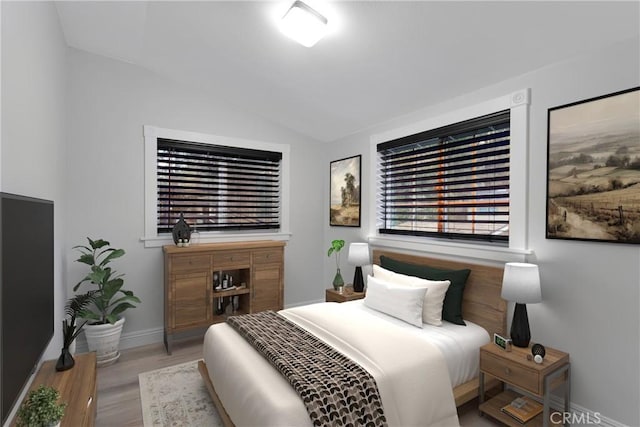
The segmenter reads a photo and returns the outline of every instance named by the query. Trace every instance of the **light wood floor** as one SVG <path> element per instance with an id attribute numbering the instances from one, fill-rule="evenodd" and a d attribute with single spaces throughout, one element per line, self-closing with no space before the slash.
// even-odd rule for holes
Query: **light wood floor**
<path id="1" fill-rule="evenodd" d="M 162 344 L 157 344 L 139 347 L 122 351 L 121 357 L 116 364 L 98 369 L 98 407 L 96 425 L 100 427 L 112 427 L 139 426 L 143 425 L 139 391 L 138 377 L 140 373 L 202 358 L 202 337 L 179 343 L 175 343 L 173 347 L 173 354 L 168 356 Z M 461 427 L 494 427 L 498 425 L 486 418 L 479 417 L 477 409 L 477 401 L 472 401 L 458 409 Z"/>
<path id="2" fill-rule="evenodd" d="M 174 343 L 171 357 L 167 354 L 163 344 L 148 345 L 122 351 L 120 359 L 116 364 L 98 369 L 98 406 L 96 426 L 101 427 L 107 427 L 143 426 L 139 389 L 138 376 L 141 373 L 202 358 L 202 338 L 196 338 L 192 340 Z"/>

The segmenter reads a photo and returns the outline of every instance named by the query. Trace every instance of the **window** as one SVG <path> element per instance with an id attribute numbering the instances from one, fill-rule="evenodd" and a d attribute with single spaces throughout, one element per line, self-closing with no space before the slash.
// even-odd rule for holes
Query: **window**
<path id="1" fill-rule="evenodd" d="M 146 247 L 155 247 L 173 243 L 171 232 L 181 213 L 189 224 L 197 228 L 200 243 L 251 240 L 288 240 L 290 236 L 289 227 L 290 149 L 289 145 L 211 135 L 149 126 L 144 126 L 145 156 L 145 234 L 142 238 Z"/>
<path id="2" fill-rule="evenodd" d="M 380 188 L 378 212 L 379 233 L 505 242 L 509 241 L 510 123 L 510 110 L 496 113 L 399 138 L 377 144 L 380 178 Z"/>
<path id="3" fill-rule="evenodd" d="M 157 233 L 169 233 L 182 213 L 188 224 L 196 226 L 199 231 L 225 230 L 280 229 L 280 167 L 282 153 L 250 149 L 163 139 L 157 139 L 157 186 L 158 192 L 157 221 Z"/>

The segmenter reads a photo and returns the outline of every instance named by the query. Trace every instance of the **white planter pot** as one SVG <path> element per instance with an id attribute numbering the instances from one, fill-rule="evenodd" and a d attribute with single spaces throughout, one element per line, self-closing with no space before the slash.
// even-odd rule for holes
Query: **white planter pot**
<path id="1" fill-rule="evenodd" d="M 95 351 L 97 356 L 97 367 L 112 365 L 120 358 L 119 343 L 122 330 L 126 318 L 122 317 L 114 324 L 85 325 L 84 330 L 88 345 L 89 351 Z"/>

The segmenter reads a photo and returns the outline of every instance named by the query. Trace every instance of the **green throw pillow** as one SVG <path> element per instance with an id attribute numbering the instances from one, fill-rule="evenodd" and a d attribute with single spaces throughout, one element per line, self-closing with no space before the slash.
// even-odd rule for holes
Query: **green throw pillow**
<path id="1" fill-rule="evenodd" d="M 380 267 L 402 274 L 430 280 L 449 280 L 451 283 L 446 293 L 443 305 L 442 318 L 452 323 L 466 326 L 462 316 L 462 301 L 464 288 L 468 277 L 470 273 L 470 269 L 454 270 L 448 270 L 435 268 L 424 265 L 413 264 L 400 261 L 384 256 L 380 256 Z"/>

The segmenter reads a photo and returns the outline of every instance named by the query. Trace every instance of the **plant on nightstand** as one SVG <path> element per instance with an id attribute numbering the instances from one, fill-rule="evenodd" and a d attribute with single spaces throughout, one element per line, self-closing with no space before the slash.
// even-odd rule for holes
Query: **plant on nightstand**
<path id="1" fill-rule="evenodd" d="M 140 299 L 134 295 L 132 291 L 122 289 L 124 282 L 121 274 L 116 273 L 108 264 L 114 260 L 121 257 L 125 254 L 125 250 L 112 248 L 109 242 L 101 239 L 95 240 L 88 238 L 89 246 L 74 246 L 82 254 L 77 261 L 90 266 L 90 272 L 72 289 L 76 291 L 85 282 L 96 286 L 92 306 L 83 309 L 81 317 L 90 321 L 84 327 L 88 345 L 90 351 L 97 351 L 97 366 L 105 366 L 116 362 L 120 356 L 119 347 L 120 337 L 125 320 L 121 313 L 130 308 L 135 308 L 134 303 L 141 303 Z"/>
<path id="2" fill-rule="evenodd" d="M 17 414 L 17 425 L 28 427 L 40 427 L 59 426 L 66 407 L 66 403 L 58 403 L 60 396 L 59 392 L 52 387 L 42 385 L 36 389 L 31 391 L 20 407 Z"/>
<path id="3" fill-rule="evenodd" d="M 339 251 L 343 248 L 345 244 L 345 240 L 333 240 L 329 249 L 327 256 L 331 256 L 335 252 L 336 262 L 336 267 L 337 269 L 336 274 L 333 280 L 333 285 L 334 289 L 338 290 L 344 286 L 344 281 L 341 275 L 339 261 Z"/>

